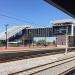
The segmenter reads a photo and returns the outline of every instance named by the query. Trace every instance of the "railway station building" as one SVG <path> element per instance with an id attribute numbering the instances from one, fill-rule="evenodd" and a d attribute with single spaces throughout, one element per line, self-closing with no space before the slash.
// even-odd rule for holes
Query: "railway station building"
<path id="1" fill-rule="evenodd" d="M 7 30 L 7 39 L 6 36 L 6 32 L 4 32 L 0 33 L 0 42 L 6 44 L 5 41 L 6 43 L 6 38 L 9 44 L 16 43 L 18 44 L 21 43 L 24 45 L 30 44 L 33 43 L 33 38 L 36 37 L 52 37 L 52 28 L 48 27 L 50 28 L 30 28 L 32 27 L 25 25 L 27 26 L 15 26 Z"/>
<path id="2" fill-rule="evenodd" d="M 32 28 L 29 26 L 15 26 L 7 30 L 7 39 L 6 36 L 6 32 L 1 32 L 0 35 L 0 43 L 3 44 L 4 43 L 5 45 L 6 41 L 7 40 L 9 44 L 14 43 L 23 43 L 24 45 L 31 44 L 33 42 L 33 38 L 36 37 L 56 37 L 56 41 L 57 47 L 61 47 L 59 46 L 64 47 L 66 47 L 66 39 L 67 41 L 67 46 L 71 47 L 75 46 L 75 21 L 70 19 L 65 19 L 67 20 L 62 20 L 52 21 L 52 25 L 54 25 L 52 27 L 42 28 Z"/>
<path id="3" fill-rule="evenodd" d="M 57 21 L 54 21 L 52 23 L 53 24 L 53 27 L 52 27 L 53 28 L 53 36 L 55 36 L 56 37 L 57 46 L 62 46 L 62 47 L 65 47 L 66 46 L 66 43 L 67 43 L 67 46 L 72 47 L 75 46 L 75 21 L 74 20 L 68 19 L 67 20 L 57 20 Z M 66 42 L 67 41 L 67 42 Z"/>

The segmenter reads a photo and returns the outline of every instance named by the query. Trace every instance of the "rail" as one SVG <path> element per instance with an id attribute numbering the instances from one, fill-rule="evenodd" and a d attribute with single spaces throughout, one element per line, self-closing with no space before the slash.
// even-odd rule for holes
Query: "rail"
<path id="1" fill-rule="evenodd" d="M 65 59 L 61 59 L 57 61 L 49 63 L 42 65 L 38 65 L 40 66 L 35 67 L 25 70 L 11 74 L 9 75 L 16 75 L 20 73 L 21 74 L 22 73 L 26 75 L 35 75 L 40 72 L 46 70 L 50 68 L 56 67 L 56 66 L 64 64 L 72 61 L 75 60 L 75 56 L 73 56 Z M 68 68 L 67 70 L 57 75 L 65 75 L 63 74 L 67 72 L 66 71 L 70 70 Z"/>
<path id="2" fill-rule="evenodd" d="M 57 54 L 64 53 L 65 50 L 62 48 L 63 49 L 58 49 L 54 50 L 56 49 L 52 50 L 46 50 L 38 51 L 24 52 L 13 53 L 9 53 L 9 55 L 6 54 L 8 53 L 0 54 L 0 63 L 8 62 L 20 60 L 33 58 L 37 57 L 41 57 L 44 56 Z M 70 52 L 75 51 L 75 48 L 69 48 L 68 52 L 69 51 Z M 73 50 L 72 51 L 72 49 L 73 49 Z M 17 54 L 17 55 L 16 56 L 16 54 Z M 22 56 L 21 57 L 21 55 L 22 55 Z M 2 58 L 2 56 L 3 56 L 3 57 Z"/>

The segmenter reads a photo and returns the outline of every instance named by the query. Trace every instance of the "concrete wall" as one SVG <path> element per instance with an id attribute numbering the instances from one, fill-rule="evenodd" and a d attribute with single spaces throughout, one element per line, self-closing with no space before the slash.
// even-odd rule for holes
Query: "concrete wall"
<path id="1" fill-rule="evenodd" d="M 57 47 L 66 47 L 66 36 L 64 35 L 60 36 L 57 36 L 56 43 L 57 43 Z M 68 42 L 67 40 L 68 44 L 69 47 L 74 47 L 75 45 L 75 41 L 74 43 L 75 39 L 75 36 L 68 36 Z"/>
<path id="2" fill-rule="evenodd" d="M 72 46 L 70 47 L 75 46 L 74 40 L 75 42 L 75 36 L 70 36 L 69 39 L 69 46 Z"/>
<path id="3" fill-rule="evenodd" d="M 64 35 L 60 35 L 62 36 L 57 36 L 56 40 L 57 44 L 57 47 L 66 47 L 66 36 Z"/>

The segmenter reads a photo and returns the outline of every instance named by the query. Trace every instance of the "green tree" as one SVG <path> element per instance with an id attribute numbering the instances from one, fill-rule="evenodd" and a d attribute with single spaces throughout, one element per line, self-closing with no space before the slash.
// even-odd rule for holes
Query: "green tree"
<path id="1" fill-rule="evenodd" d="M 57 44 L 56 43 L 55 39 L 54 41 L 53 39 L 53 45 Z"/>
<path id="2" fill-rule="evenodd" d="M 46 41 L 44 40 L 40 40 L 36 42 L 36 45 L 38 46 L 42 45 L 40 46 L 45 46 L 46 45 Z"/>

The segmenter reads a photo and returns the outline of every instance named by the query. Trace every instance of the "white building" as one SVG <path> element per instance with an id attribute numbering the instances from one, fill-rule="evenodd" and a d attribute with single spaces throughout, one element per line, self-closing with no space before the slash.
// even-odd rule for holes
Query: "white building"
<path id="1" fill-rule="evenodd" d="M 54 21 L 52 22 L 53 26 L 53 36 L 56 36 L 56 40 L 58 48 L 60 46 L 65 47 L 66 45 L 66 38 L 67 40 L 67 46 L 75 46 L 75 21 L 70 19 L 66 19 L 68 20 L 60 20 Z"/>

